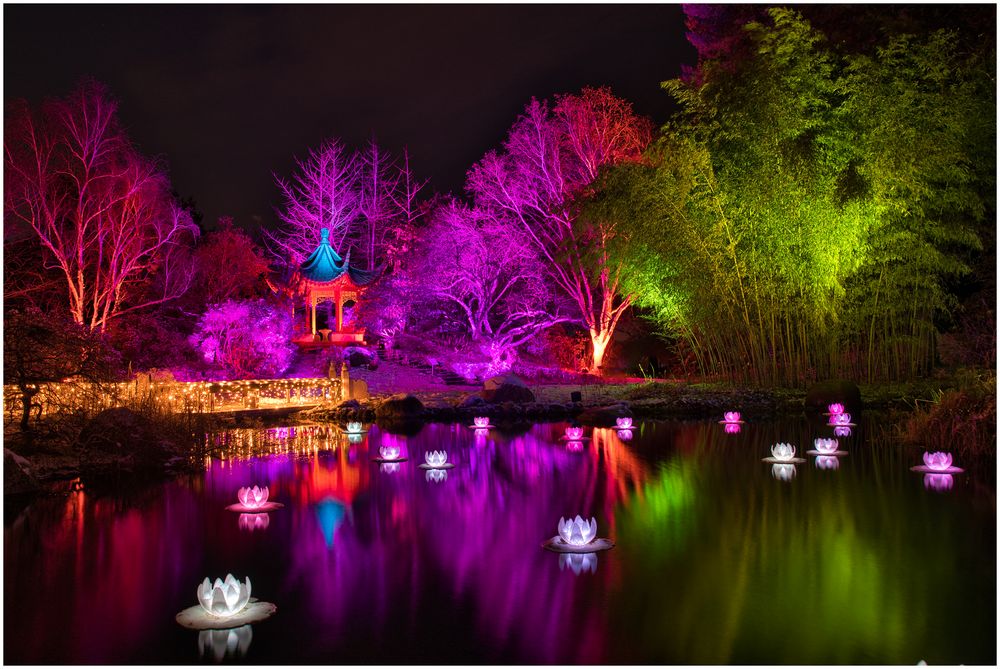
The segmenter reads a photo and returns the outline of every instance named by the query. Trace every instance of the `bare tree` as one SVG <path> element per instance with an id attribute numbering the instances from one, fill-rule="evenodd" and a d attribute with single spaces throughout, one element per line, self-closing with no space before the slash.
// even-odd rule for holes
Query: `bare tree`
<path id="1" fill-rule="evenodd" d="M 157 163 L 139 156 L 116 120 L 117 106 L 103 86 L 95 82 L 84 82 L 68 98 L 44 102 L 40 115 L 33 113 L 24 100 L 14 102 L 9 109 L 5 131 L 5 214 L 10 222 L 25 225 L 34 232 L 43 250 L 46 269 L 57 271 L 64 279 L 66 305 L 74 321 L 91 329 L 103 330 L 109 320 L 121 314 L 172 300 L 186 291 L 190 281 L 190 266 L 178 261 L 197 230 L 187 213 L 171 198 L 168 180 Z"/>

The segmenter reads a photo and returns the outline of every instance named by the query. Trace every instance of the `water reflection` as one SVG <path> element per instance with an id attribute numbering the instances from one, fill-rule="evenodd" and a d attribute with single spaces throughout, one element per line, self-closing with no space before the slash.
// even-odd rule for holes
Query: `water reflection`
<path id="1" fill-rule="evenodd" d="M 785 482 L 791 481 L 795 478 L 797 471 L 796 465 L 792 464 L 773 464 L 771 472 L 774 479 Z"/>
<path id="2" fill-rule="evenodd" d="M 826 470 L 835 470 L 839 469 L 839 457 L 823 455 L 815 457 L 815 465 L 817 469 Z"/>
<path id="3" fill-rule="evenodd" d="M 924 475 L 924 485 L 927 490 L 931 490 L 937 492 L 945 492 L 951 490 L 953 486 L 953 476 L 950 474 L 931 474 L 929 473 Z"/>
<path id="4" fill-rule="evenodd" d="M 559 566 L 561 571 L 568 568 L 576 575 L 583 573 L 596 573 L 598 559 L 596 553 L 578 553 L 574 554 L 566 553 L 559 553 Z"/>
<path id="5" fill-rule="evenodd" d="M 269 514 L 265 513 L 240 513 L 238 522 L 240 530 L 252 532 L 259 530 L 266 530 L 270 524 Z"/>
<path id="6" fill-rule="evenodd" d="M 248 624 L 237 628 L 218 630 L 204 630 L 199 632 L 198 639 L 199 656 L 203 658 L 207 655 L 216 662 L 221 662 L 225 659 L 237 659 L 245 657 L 253 638 L 252 626 Z"/>
<path id="7" fill-rule="evenodd" d="M 425 470 L 425 480 L 435 483 L 445 482 L 448 478 L 448 471 L 444 469 L 429 469 Z"/>

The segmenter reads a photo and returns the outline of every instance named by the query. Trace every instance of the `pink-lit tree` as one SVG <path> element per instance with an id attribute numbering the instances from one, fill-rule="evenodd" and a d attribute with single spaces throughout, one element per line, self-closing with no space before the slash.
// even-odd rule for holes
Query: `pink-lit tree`
<path id="1" fill-rule="evenodd" d="M 199 350 L 207 363 L 221 367 L 231 378 L 247 378 L 255 376 L 274 377 L 284 372 L 290 365 L 295 349 L 292 339 L 292 319 L 290 311 L 286 306 L 274 304 L 265 300 L 231 300 L 209 307 L 199 320 L 194 333 L 190 338 L 190 343 Z"/>
<path id="2" fill-rule="evenodd" d="M 66 99 L 47 100 L 38 113 L 23 100 L 15 101 L 8 110 L 4 136 L 5 162 L 5 224 L 19 224 L 32 231 L 43 249 L 46 267 L 62 277 L 67 308 L 74 322 L 102 332 L 109 321 L 119 315 L 172 300 L 187 291 L 191 277 L 187 248 L 198 232 L 188 215 L 171 196 L 169 181 L 158 163 L 140 156 L 117 121 L 117 105 L 103 85 L 90 81 L 82 83 Z"/>
<path id="3" fill-rule="evenodd" d="M 560 293 L 551 289 L 545 279 L 545 268 L 529 240 L 502 212 L 488 212 L 451 203 L 437 209 L 414 256 L 420 260 L 410 270 L 425 296 L 451 304 L 461 316 L 472 342 L 491 359 L 508 367 L 516 348 L 545 328 L 571 319 Z"/>
<path id="4" fill-rule="evenodd" d="M 467 188 L 480 208 L 519 227 L 545 265 L 549 276 L 575 304 L 577 317 L 590 333 L 593 370 L 600 370 L 606 350 L 620 318 L 632 299 L 620 291 L 620 266 L 608 258 L 607 245 L 615 233 L 615 221 L 588 221 L 579 215 L 579 202 L 590 194 L 602 167 L 638 160 L 651 138 L 651 123 L 635 114 L 629 103 L 612 95 L 610 90 L 585 88 L 579 95 L 559 95 L 551 107 L 547 101 L 532 100 L 507 135 L 502 152 L 492 151 L 469 171 Z"/>

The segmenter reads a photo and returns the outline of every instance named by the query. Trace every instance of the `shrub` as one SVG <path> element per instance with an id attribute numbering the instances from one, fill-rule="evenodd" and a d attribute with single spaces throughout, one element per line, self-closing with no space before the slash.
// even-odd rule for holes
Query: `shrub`
<path id="1" fill-rule="evenodd" d="M 996 376 L 991 372 L 988 376 L 964 383 L 962 387 L 938 392 L 932 401 L 918 404 L 905 425 L 904 439 L 908 442 L 921 445 L 928 450 L 944 450 L 966 455 L 995 453 L 996 441 Z"/>
<path id="2" fill-rule="evenodd" d="M 292 339 L 292 317 L 288 308 L 283 308 L 265 300 L 230 300 L 220 304 L 211 306 L 199 320 L 194 333 L 190 339 L 191 343 L 200 350 L 206 362 L 223 370 L 232 378 L 275 377 L 284 372 L 290 365 L 295 349 Z"/>

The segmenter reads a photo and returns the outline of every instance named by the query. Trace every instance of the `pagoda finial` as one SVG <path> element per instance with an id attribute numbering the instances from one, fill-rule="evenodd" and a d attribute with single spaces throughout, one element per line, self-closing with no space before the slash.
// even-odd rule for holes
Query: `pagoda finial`
<path id="1" fill-rule="evenodd" d="M 329 244 L 329 228 L 323 227 L 320 232 L 321 232 L 321 244 Z"/>

